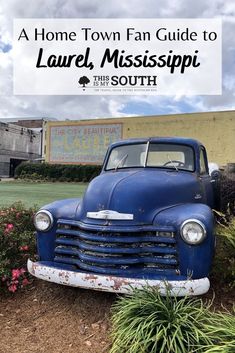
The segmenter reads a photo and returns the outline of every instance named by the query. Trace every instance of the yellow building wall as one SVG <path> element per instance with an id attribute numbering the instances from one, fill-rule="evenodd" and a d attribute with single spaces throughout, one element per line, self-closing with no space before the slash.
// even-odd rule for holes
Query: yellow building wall
<path id="1" fill-rule="evenodd" d="M 49 161 L 50 139 L 50 128 L 54 126 L 79 125 L 89 125 L 122 124 L 122 138 L 161 136 L 178 136 L 195 138 L 204 144 L 207 150 L 208 159 L 221 165 L 231 162 L 235 162 L 235 111 L 225 111 L 223 112 L 211 112 L 203 113 L 181 114 L 154 116 L 133 117 L 129 118 L 98 119 L 77 121 L 61 121 L 47 122 L 46 127 L 46 161 Z"/>

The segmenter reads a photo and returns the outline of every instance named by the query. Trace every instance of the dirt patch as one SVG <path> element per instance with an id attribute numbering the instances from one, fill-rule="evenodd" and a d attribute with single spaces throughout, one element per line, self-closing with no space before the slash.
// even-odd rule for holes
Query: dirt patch
<path id="1" fill-rule="evenodd" d="M 110 307 L 117 297 L 113 294 L 61 286 L 38 280 L 35 280 L 33 286 L 11 297 L 5 298 L 0 298 L 0 325 L 1 329 L 0 348 L 0 353 L 23 353 L 27 352 L 34 353 L 46 353 L 108 353 L 110 346 L 109 336 L 110 324 Z M 234 302 L 235 291 L 213 285 L 209 293 L 203 297 L 206 301 L 214 296 L 214 308 L 221 311 L 222 307 L 221 304 L 230 311 Z"/>
<path id="2" fill-rule="evenodd" d="M 107 293 L 66 287 L 35 280 L 34 286 L 10 298 L 0 298 L 0 325 L 1 329 L 0 348 L 0 353 L 19 353 L 23 352 L 38 353 L 43 353 L 47 352 L 52 353 L 81 353 L 100 353 L 109 351 L 109 340 L 108 338 L 110 307 L 117 296 Z"/>
<path id="3" fill-rule="evenodd" d="M 207 294 L 202 296 L 203 301 L 208 302 L 208 301 L 212 301 L 213 302 L 212 307 L 213 310 L 218 311 L 227 311 L 231 313 L 233 312 L 233 307 L 235 304 L 235 288 L 231 288 L 227 286 L 225 286 L 221 281 L 215 282 L 217 281 L 211 282 L 211 287 L 208 293 Z"/>

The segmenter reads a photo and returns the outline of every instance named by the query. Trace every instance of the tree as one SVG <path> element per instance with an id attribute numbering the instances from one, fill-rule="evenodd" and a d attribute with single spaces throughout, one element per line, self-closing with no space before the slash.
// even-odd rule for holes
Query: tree
<path id="1" fill-rule="evenodd" d="M 84 86 L 90 82 L 90 80 L 85 76 L 81 76 L 83 77 L 80 77 L 79 81 L 78 81 L 80 85 L 82 85 L 84 87 L 86 87 Z"/>

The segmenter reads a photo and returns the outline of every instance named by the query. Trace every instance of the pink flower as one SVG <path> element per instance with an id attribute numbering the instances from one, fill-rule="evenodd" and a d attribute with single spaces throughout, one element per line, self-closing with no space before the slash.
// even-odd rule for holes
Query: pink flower
<path id="1" fill-rule="evenodd" d="M 13 293 L 17 290 L 17 285 L 15 284 L 11 284 L 8 288 L 9 291 Z"/>
<path id="2" fill-rule="evenodd" d="M 14 225 L 12 224 L 7 224 L 5 230 L 4 229 L 4 234 L 6 234 L 10 232 L 14 229 Z"/>
<path id="3" fill-rule="evenodd" d="M 21 213 L 19 212 L 16 213 L 16 218 L 18 219 L 21 215 Z"/>
<path id="4" fill-rule="evenodd" d="M 6 229 L 8 229 L 10 231 L 14 229 L 14 225 L 12 224 L 7 224 Z"/>
<path id="5" fill-rule="evenodd" d="M 22 285 L 23 287 L 31 283 L 29 281 L 27 278 L 24 278 L 22 282 Z"/>
<path id="6" fill-rule="evenodd" d="M 21 273 L 22 275 L 21 270 L 17 269 L 13 269 L 12 272 L 12 280 L 16 280 L 20 277 Z"/>
<path id="7" fill-rule="evenodd" d="M 22 268 L 18 271 L 20 271 L 20 275 L 23 275 L 26 271 L 26 269 Z"/>
<path id="8" fill-rule="evenodd" d="M 21 246 L 20 249 L 20 251 L 28 251 L 29 249 L 28 245 L 24 245 L 26 246 Z"/>

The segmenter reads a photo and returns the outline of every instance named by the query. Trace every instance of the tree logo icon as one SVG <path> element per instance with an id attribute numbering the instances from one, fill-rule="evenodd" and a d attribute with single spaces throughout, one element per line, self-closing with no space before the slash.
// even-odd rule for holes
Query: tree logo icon
<path id="1" fill-rule="evenodd" d="M 84 76 L 80 77 L 80 78 L 78 82 L 79 84 L 83 86 L 83 90 L 85 90 L 85 85 L 86 85 L 91 81 L 87 78 L 89 77 Z"/>

